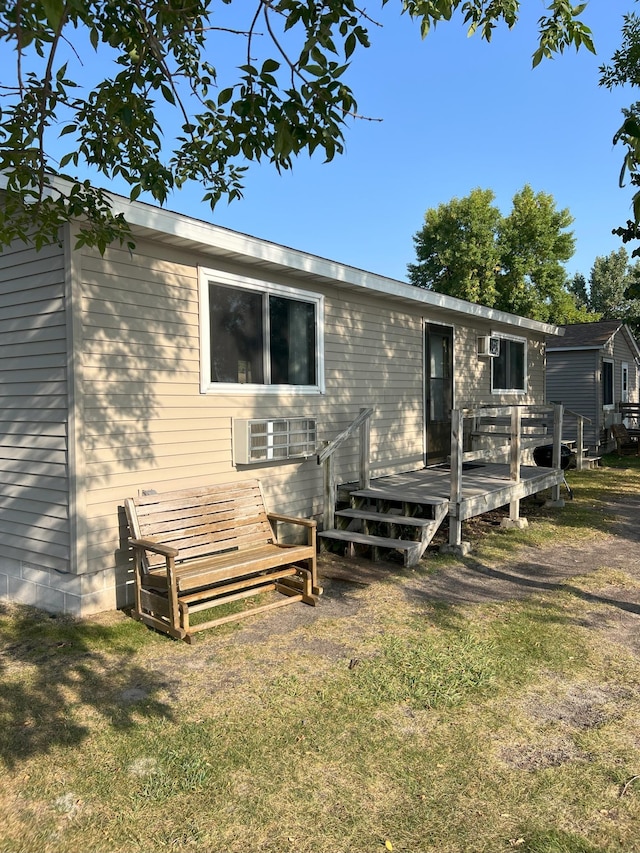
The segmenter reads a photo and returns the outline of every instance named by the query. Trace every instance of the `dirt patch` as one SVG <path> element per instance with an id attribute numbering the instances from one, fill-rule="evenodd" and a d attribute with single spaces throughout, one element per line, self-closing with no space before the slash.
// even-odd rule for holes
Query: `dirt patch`
<path id="1" fill-rule="evenodd" d="M 408 600 L 418 608 L 440 603 L 461 606 L 506 601 L 545 592 L 570 592 L 588 604 L 580 613 L 581 624 L 640 657 L 640 496 L 632 495 L 609 507 L 616 521 L 609 532 L 595 541 L 590 537 L 572 544 L 521 548 L 515 560 L 490 567 L 472 556 L 446 566 L 432 574 L 405 569 L 397 562 L 374 564 L 363 559 L 348 561 L 331 553 L 319 557 L 319 571 L 325 591 L 314 608 L 298 604 L 261 614 L 255 618 L 199 635 L 194 647 L 167 639 L 145 651 L 143 666 L 147 678 L 160 692 L 155 695 L 171 703 L 199 693 L 211 694 L 245 688 L 258 676 L 265 678 L 287 671 L 287 659 L 305 660 L 318 672 L 360 656 L 363 637 L 382 629 L 378 619 Z M 612 697 L 559 692 L 549 713 L 582 726 L 597 725 L 602 713 L 611 713 Z M 150 686 L 140 672 L 136 681 L 112 685 L 114 702 L 123 707 L 143 702 Z M 59 650 L 39 647 L 31 652 L 55 670 Z M 128 618 L 121 613 L 108 613 L 94 619 L 105 624 Z M 550 755 L 509 760 L 553 763 L 557 759 Z M 491 530 L 500 520 L 490 514 L 483 522 Z M 605 566 L 607 581 L 599 585 L 597 579 Z M 23 643 L 21 659 L 26 657 Z"/>

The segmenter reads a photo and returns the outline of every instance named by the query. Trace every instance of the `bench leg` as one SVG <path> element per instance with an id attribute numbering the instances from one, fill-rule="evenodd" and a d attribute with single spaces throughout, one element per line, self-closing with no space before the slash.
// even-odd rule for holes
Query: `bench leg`
<path id="1" fill-rule="evenodd" d="M 317 575 L 317 558 L 314 551 L 314 556 L 307 561 L 311 579 L 311 591 L 313 595 L 318 596 L 323 595 L 323 588 L 319 585 Z"/>

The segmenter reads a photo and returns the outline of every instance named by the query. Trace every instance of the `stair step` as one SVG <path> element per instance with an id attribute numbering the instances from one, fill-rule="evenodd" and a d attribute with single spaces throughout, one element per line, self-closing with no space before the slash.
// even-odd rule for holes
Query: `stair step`
<path id="1" fill-rule="evenodd" d="M 384 537 L 360 533 L 355 531 L 328 529 L 318 533 L 318 537 L 328 538 L 348 542 L 376 547 L 400 550 L 408 552 L 418 549 L 420 543 L 413 541 Z"/>
<path id="2" fill-rule="evenodd" d="M 372 510 L 349 509 L 337 510 L 335 516 L 371 521 L 388 523 L 407 526 L 423 527 L 427 527 L 433 523 L 434 519 L 426 519 L 387 513 L 379 513 Z"/>
<path id="3" fill-rule="evenodd" d="M 448 498 L 440 497 L 430 497 L 426 496 L 414 497 L 408 496 L 405 490 L 400 487 L 396 489 L 389 488 L 383 489 L 370 488 L 366 489 L 360 489 L 350 492 L 351 496 L 381 500 L 388 500 L 406 503 L 432 505 L 438 506 L 448 503 Z"/>

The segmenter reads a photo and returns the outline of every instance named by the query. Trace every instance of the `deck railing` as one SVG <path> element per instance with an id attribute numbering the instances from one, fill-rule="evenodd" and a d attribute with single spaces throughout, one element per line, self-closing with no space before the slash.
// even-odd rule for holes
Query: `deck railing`
<path id="1" fill-rule="evenodd" d="M 563 406 L 559 404 L 485 407 L 452 410 L 451 430 L 450 485 L 450 513 L 449 536 L 450 545 L 460 546 L 462 521 L 459 509 L 462 502 L 462 480 L 463 464 L 470 461 L 505 462 L 509 464 L 509 479 L 512 484 L 519 484 L 523 450 L 548 442 L 552 437 L 552 468 L 560 470 L 563 417 Z M 510 503 L 510 520 L 515 523 L 519 520 L 520 498 L 513 498 Z M 465 435 L 471 435 L 472 441 L 484 443 L 483 447 L 465 451 Z M 560 497 L 560 484 L 552 488 L 552 499 L 558 501 Z M 548 421 L 552 418 L 553 425 L 552 436 L 548 429 Z M 469 431 L 465 433 L 465 420 L 471 423 Z M 487 419 L 490 423 L 490 429 L 486 428 Z"/>
<path id="2" fill-rule="evenodd" d="M 324 494 L 323 509 L 323 529 L 333 528 L 336 503 L 336 483 L 334 455 L 341 445 L 358 431 L 359 435 L 359 488 L 368 488 L 370 484 L 370 422 L 374 410 L 370 408 L 362 408 L 359 414 L 350 425 L 317 453 L 317 463 L 323 465 Z"/>
<path id="3" fill-rule="evenodd" d="M 564 414 L 576 419 L 576 466 L 578 470 L 582 470 L 584 467 L 584 423 L 592 423 L 591 419 L 572 410 L 564 407 Z"/>

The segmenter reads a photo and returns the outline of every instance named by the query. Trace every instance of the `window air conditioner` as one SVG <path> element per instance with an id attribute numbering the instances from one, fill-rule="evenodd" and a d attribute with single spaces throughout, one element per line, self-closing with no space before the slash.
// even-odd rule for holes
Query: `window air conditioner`
<path id="1" fill-rule="evenodd" d="M 233 419 L 233 453 L 234 463 L 238 465 L 254 464 L 264 462 L 282 461 L 295 458 L 306 458 L 315 454 L 317 446 L 317 425 L 315 419 L 303 418 L 284 418 L 280 419 Z"/>
<path id="2" fill-rule="evenodd" d="M 479 336 L 477 339 L 477 355 L 483 357 L 497 357 L 500 353 L 500 340 L 498 337 L 490 336 Z"/>

